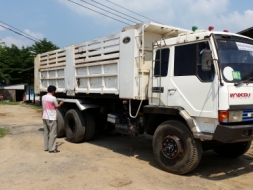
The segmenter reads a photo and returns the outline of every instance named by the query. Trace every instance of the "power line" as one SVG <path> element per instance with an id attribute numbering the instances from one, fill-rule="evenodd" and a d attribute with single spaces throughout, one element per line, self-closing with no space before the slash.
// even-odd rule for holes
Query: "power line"
<path id="1" fill-rule="evenodd" d="M 36 40 L 35 40 L 27 36 L 23 35 L 23 34 L 13 30 L 7 27 L 0 24 L 0 26 L 15 33 L 22 36 L 27 38 L 35 42 L 41 42 Z"/>
<path id="2" fill-rule="evenodd" d="M 161 23 L 154 20 L 139 14 L 135 12 L 121 6 L 108 0 L 106 0 L 106 1 L 119 7 L 133 13 L 147 19 L 155 22 L 159 23 Z"/>
<path id="3" fill-rule="evenodd" d="M 81 1 L 92 6 L 93 6 L 106 12 L 108 12 L 114 15 L 129 21 L 134 23 L 136 22 L 131 20 L 129 19 L 128 19 L 117 14 L 111 12 L 105 9 L 101 8 L 97 6 L 87 2 L 83 0 L 79 0 Z"/>
<path id="4" fill-rule="evenodd" d="M 121 14 L 129 17 L 138 21 L 143 22 L 142 20 L 137 19 L 133 17 L 123 13 L 114 9 L 102 4 L 94 0 L 90 0 L 92 1 L 107 8 L 112 10 Z"/>
<path id="5" fill-rule="evenodd" d="M 34 39 L 38 41 L 40 41 L 40 40 L 22 31 L 6 23 L 2 21 L 0 21 L 2 23 L 5 25 L 14 29 L 17 31 L 18 31 L 26 35 L 26 36 L 30 36 L 29 37 Z"/>
<path id="6" fill-rule="evenodd" d="M 39 42 L 40 40 L 26 33 L 21 31 L 21 30 L 18 29 L 9 25 L 8 24 L 1 21 L 0 22 L 3 23 L 9 27 L 4 27 L 2 24 L 1 26 L 19 35 L 21 35 L 29 39 L 34 41 Z M 14 29 L 17 30 L 17 31 L 12 30 Z M 13 29 L 10 29 L 10 27 L 13 28 Z M 20 32 L 17 32 L 18 30 Z"/>
<path id="7" fill-rule="evenodd" d="M 125 24 L 128 25 L 132 25 L 130 24 L 125 22 L 117 19 L 109 16 L 105 14 L 99 12 L 93 9 L 89 8 L 85 6 L 75 2 L 71 0 L 67 0 L 75 4 L 83 7 L 90 10 L 98 13 L 102 15 L 110 18 Z"/>

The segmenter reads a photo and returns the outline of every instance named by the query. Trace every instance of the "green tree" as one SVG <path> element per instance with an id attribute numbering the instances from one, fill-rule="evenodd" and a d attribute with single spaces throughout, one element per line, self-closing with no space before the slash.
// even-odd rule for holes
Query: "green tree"
<path id="1" fill-rule="evenodd" d="M 44 39 L 39 42 L 34 42 L 36 43 L 31 46 L 18 48 L 15 44 L 10 47 L 6 47 L 4 43 L 0 43 L 0 81 L 5 80 L 7 84 L 30 83 L 29 79 L 32 77 L 27 74 L 27 73 L 22 71 L 29 69 L 32 69 L 34 65 L 34 56 L 40 53 L 42 53 L 58 49 L 58 47 L 51 42 L 46 40 L 47 39 Z M 31 73 L 30 71 L 29 74 Z"/>
<path id="2" fill-rule="evenodd" d="M 33 64 L 33 62 L 31 58 L 31 54 L 29 48 L 22 47 L 21 49 L 14 45 L 10 46 L 12 47 L 2 46 L 0 56 L 0 60 L 1 68 L 0 68 L 2 75 L 3 73 L 2 77 L 6 78 L 7 76 L 7 80 L 5 79 L 8 83 L 13 84 L 15 84 L 20 83 L 20 79 L 19 72 L 26 67 L 32 66 Z"/>
<path id="3" fill-rule="evenodd" d="M 46 41 L 48 40 L 44 38 L 44 39 L 39 42 L 34 42 L 36 43 L 31 46 L 31 51 L 33 55 L 35 55 L 43 53 L 54 50 L 59 49 L 59 47 L 54 44 L 50 41 Z"/>
<path id="4" fill-rule="evenodd" d="M 3 83 L 3 81 L 8 84 L 10 81 L 11 76 L 7 73 L 7 71 L 9 67 L 9 65 L 4 62 L 5 59 L 3 58 L 5 54 L 4 52 L 5 50 L 5 46 L 3 45 L 6 45 L 2 42 L 0 45 L 0 85 L 4 84 Z"/>

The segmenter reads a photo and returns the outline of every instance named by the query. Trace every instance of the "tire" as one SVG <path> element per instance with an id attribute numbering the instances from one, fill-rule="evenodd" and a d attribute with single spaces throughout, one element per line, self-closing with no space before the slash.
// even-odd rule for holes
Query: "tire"
<path id="1" fill-rule="evenodd" d="M 93 139 L 95 132 L 95 121 L 93 115 L 86 110 L 82 112 L 84 113 L 83 114 L 85 121 L 85 133 L 83 137 L 83 141 L 89 141 Z"/>
<path id="2" fill-rule="evenodd" d="M 77 109 L 71 109 L 66 113 L 65 118 L 65 122 L 66 136 L 66 140 L 67 140 L 74 143 L 78 143 L 82 141 L 84 137 L 85 131 L 85 121 L 81 111 L 80 111 Z"/>
<path id="3" fill-rule="evenodd" d="M 65 126 L 64 122 L 65 124 L 64 119 L 65 114 L 64 111 L 60 108 L 59 107 L 56 111 L 57 115 L 57 138 L 64 137 L 65 135 Z"/>
<path id="4" fill-rule="evenodd" d="M 218 154 L 220 156 L 228 158 L 236 158 L 242 155 L 248 151 L 251 145 L 251 141 L 243 141 L 245 142 L 241 142 L 225 144 L 218 146 L 214 148 L 213 147 L 214 152 Z"/>
<path id="5" fill-rule="evenodd" d="M 173 121 L 167 121 L 159 125 L 154 134 L 153 139 L 153 143 L 152 141 L 154 155 L 159 165 L 165 170 L 171 173 L 178 174 L 185 174 L 190 172 L 195 169 L 198 165 L 201 159 L 203 151 L 202 149 L 202 145 L 200 140 L 194 138 L 191 132 L 186 125 L 178 121 L 171 120 Z"/>

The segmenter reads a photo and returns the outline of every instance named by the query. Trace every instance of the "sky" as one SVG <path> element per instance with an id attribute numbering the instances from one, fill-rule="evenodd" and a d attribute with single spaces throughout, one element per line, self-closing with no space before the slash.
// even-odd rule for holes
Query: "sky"
<path id="1" fill-rule="evenodd" d="M 225 29 L 235 33 L 244 30 L 253 26 L 253 0 L 159 0 L 68 0 L 0 0 L 0 24 L 10 29 L 9 25 L 39 40 L 45 38 L 61 48 L 71 45 L 121 32 L 123 27 L 150 20 L 167 25 L 187 29 L 191 29 L 193 25 L 201 29 L 206 29 L 210 26 L 214 26 L 215 30 L 220 31 Z M 0 26 L 0 43 L 4 42 L 7 47 L 13 44 L 19 47 L 31 46 L 35 42 Z M 107 11 L 104 11 L 98 8 L 99 7 Z M 95 5 L 96 7 L 90 5 L 88 3 Z M 96 12 L 104 13 L 103 15 Z M 89 9 L 97 11 L 95 12 Z M 117 19 L 115 20 L 109 17 Z"/>

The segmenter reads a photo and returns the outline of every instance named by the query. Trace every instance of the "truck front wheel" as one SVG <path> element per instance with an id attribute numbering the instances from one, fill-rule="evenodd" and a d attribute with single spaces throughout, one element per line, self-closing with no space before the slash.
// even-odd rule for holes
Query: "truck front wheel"
<path id="1" fill-rule="evenodd" d="M 160 166 L 165 170 L 171 173 L 180 174 L 184 174 L 188 173 L 197 167 L 201 159 L 203 150 L 202 151 L 202 146 L 201 141 L 194 138 L 191 132 L 186 125 L 181 122 L 177 121 L 166 121 L 158 126 L 154 134 L 153 139 L 153 151 L 156 159 Z"/>
<path id="2" fill-rule="evenodd" d="M 248 151 L 251 145 L 251 141 L 243 141 L 245 142 L 240 142 L 227 144 L 223 144 L 219 146 L 213 148 L 214 152 L 218 154 L 220 156 L 230 158 L 236 158 L 242 155 Z"/>

